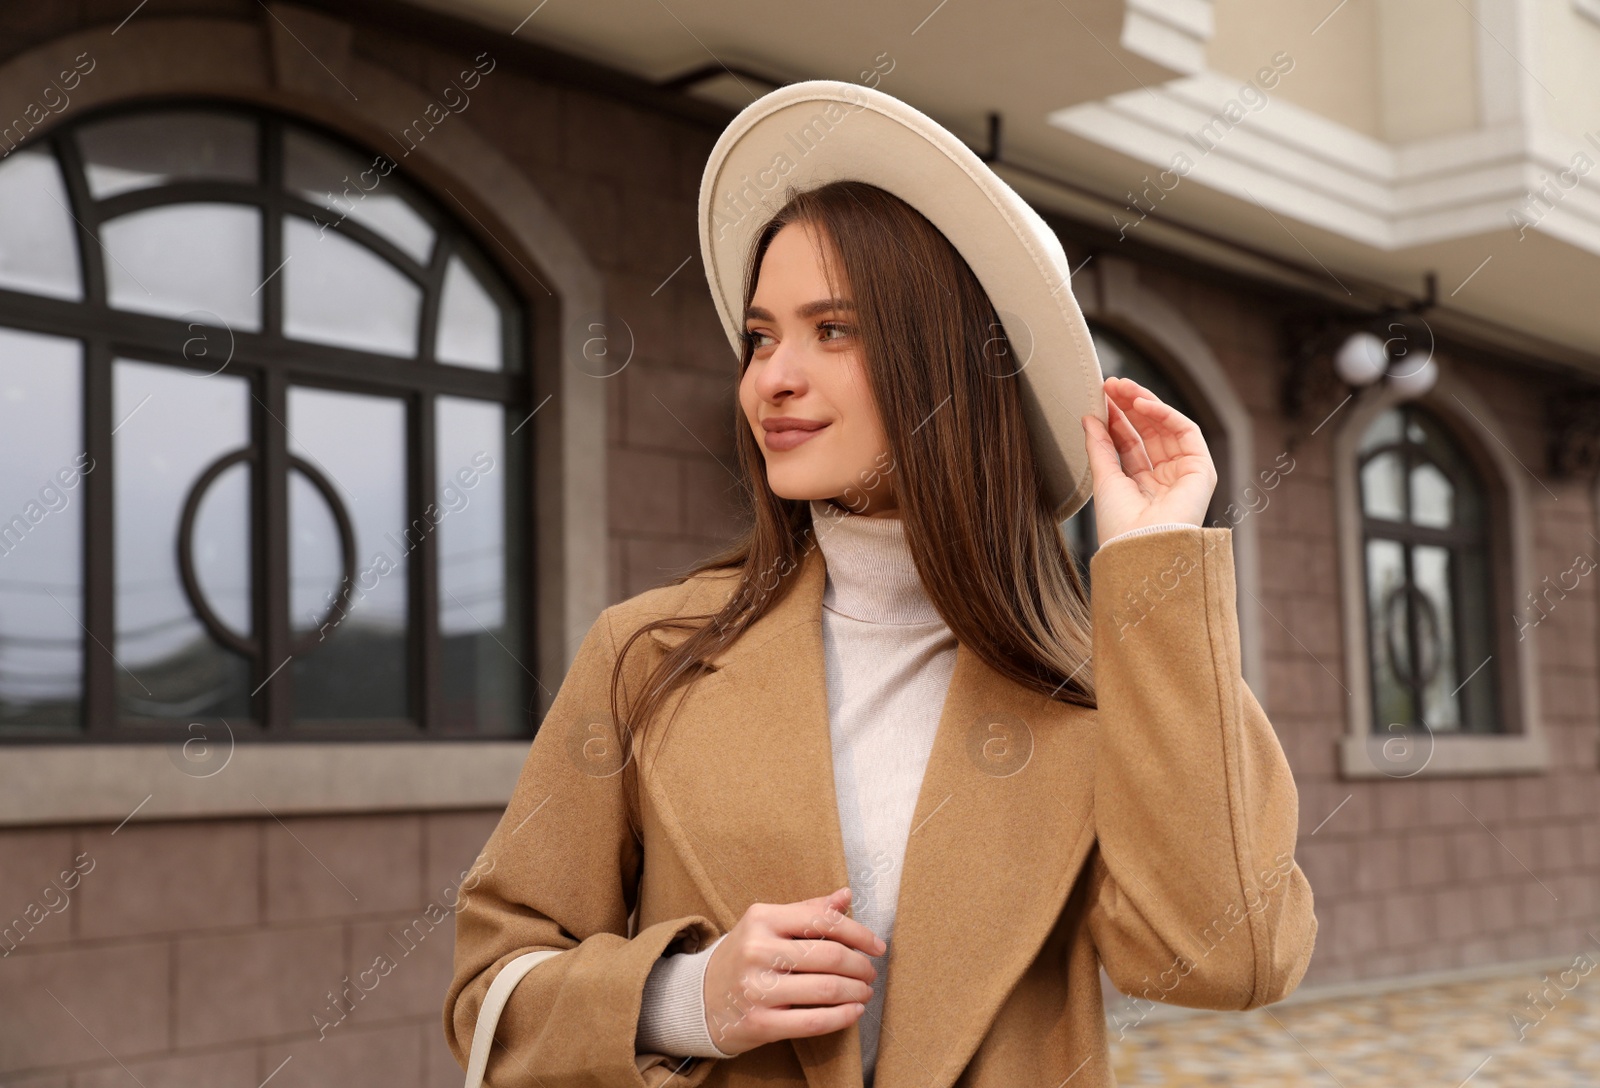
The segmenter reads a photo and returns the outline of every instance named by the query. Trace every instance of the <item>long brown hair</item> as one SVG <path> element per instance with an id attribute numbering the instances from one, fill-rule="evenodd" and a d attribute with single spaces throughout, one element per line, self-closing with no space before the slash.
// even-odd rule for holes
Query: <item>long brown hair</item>
<path id="1" fill-rule="evenodd" d="M 781 228 L 797 221 L 832 240 L 846 289 L 832 294 L 853 299 L 855 324 L 889 448 L 887 466 L 911 554 L 927 594 L 957 639 L 1003 675 L 1062 702 L 1094 707 L 1088 595 L 1043 490 L 1026 428 L 1017 365 L 996 310 L 967 263 L 937 228 L 903 200 L 867 182 L 841 181 L 794 193 L 757 234 L 745 269 L 744 306 L 750 306 L 766 249 Z M 727 646 L 789 591 L 805 550 L 815 546 L 808 501 L 780 498 L 767 485 L 764 457 L 735 398 L 735 429 L 739 460 L 754 514 L 751 526 L 731 546 L 671 581 L 677 585 L 703 572 L 730 571 L 740 576 L 730 599 L 717 612 L 652 621 L 630 636 L 618 657 L 625 658 L 634 640 L 656 627 L 689 627 L 695 632 L 671 650 L 647 679 L 639 701 L 626 716 L 619 713 L 622 660 L 612 676 L 612 713 L 628 732 L 645 727 L 670 691 L 699 672 L 695 663 Z M 751 361 L 752 344 L 747 338 L 740 359 L 740 378 Z M 826 267 L 829 284 L 841 284 L 832 267 Z"/>

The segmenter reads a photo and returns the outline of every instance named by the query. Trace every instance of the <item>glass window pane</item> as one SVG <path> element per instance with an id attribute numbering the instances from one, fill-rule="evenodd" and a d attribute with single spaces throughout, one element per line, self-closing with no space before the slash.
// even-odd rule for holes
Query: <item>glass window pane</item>
<path id="1" fill-rule="evenodd" d="M 1399 677 L 1406 673 L 1408 654 L 1404 597 L 1395 593 L 1404 583 L 1402 545 L 1395 541 L 1369 538 L 1366 547 L 1369 631 L 1374 707 L 1373 735 L 1387 735 L 1392 724 L 1409 725 L 1416 719 L 1410 691 Z M 1400 659 L 1397 663 L 1391 656 L 1391 646 Z"/>
<path id="2" fill-rule="evenodd" d="M 1454 488 L 1450 481 L 1436 466 L 1429 463 L 1421 463 L 1411 470 L 1411 500 L 1412 520 L 1415 524 L 1433 527 L 1449 527 L 1453 522 L 1454 515 L 1453 510 Z"/>
<path id="3" fill-rule="evenodd" d="M 250 445 L 249 383 L 227 373 L 213 375 L 119 359 L 113 370 L 115 489 L 116 648 L 118 704 L 123 715 L 154 718 L 249 717 L 249 661 L 216 642 L 195 614 L 181 582 L 177 546 L 182 510 L 198 479 L 221 458 Z M 239 635 L 248 630 L 250 522 L 246 468 L 216 480 L 204 496 L 191 541 L 210 609 Z"/>
<path id="4" fill-rule="evenodd" d="M 325 496 L 302 471 L 294 471 L 288 481 L 291 528 L 290 550 L 291 562 L 290 606 L 292 627 L 298 633 L 316 629 L 323 640 L 338 627 L 339 615 L 333 608 L 343 576 L 343 554 L 338 521 Z"/>
<path id="5" fill-rule="evenodd" d="M 1446 548 L 1429 545 L 1418 545 L 1413 548 L 1412 562 L 1416 585 L 1430 606 L 1433 622 L 1428 622 L 1419 616 L 1418 631 L 1425 644 L 1419 648 L 1420 676 L 1433 675 L 1423 688 L 1423 720 L 1433 730 L 1457 730 L 1462 726 L 1454 693 L 1459 684 L 1456 671 L 1455 622 L 1450 580 L 1450 553 Z"/>
<path id="6" fill-rule="evenodd" d="M 220 623 L 241 638 L 248 638 L 251 632 L 250 555 L 249 541 L 239 540 L 238 533 L 250 523 L 250 467 L 242 462 L 224 469 L 208 487 L 197 508 L 193 533 L 191 559 L 202 596 Z"/>
<path id="7" fill-rule="evenodd" d="M 258 209 L 244 205 L 195 203 L 156 207 L 115 218 L 102 225 L 109 303 L 120 309 L 171 317 L 200 313 L 214 315 L 235 330 L 257 331 L 260 327 L 261 231 Z"/>
<path id="8" fill-rule="evenodd" d="M 296 633 L 320 631 L 320 638 L 293 663 L 295 715 L 298 719 L 402 719 L 409 715 L 407 652 L 409 554 L 429 525 L 423 521 L 407 526 L 406 409 L 399 399 L 295 387 L 288 392 L 290 451 L 309 462 L 332 488 L 354 529 L 356 574 L 346 609 L 335 609 L 332 604 L 343 577 L 339 535 L 327 500 L 301 472 L 292 473 L 289 504 L 291 616 Z"/>
<path id="9" fill-rule="evenodd" d="M 28 149 L 15 151 L 0 162 L 0 287 L 78 301 L 82 295 L 75 224 L 69 211 L 70 203 L 55 155 L 45 151 Z"/>
<path id="10" fill-rule="evenodd" d="M 336 233 L 291 215 L 285 218 L 285 332 L 286 336 L 355 349 L 404 356 L 416 356 L 422 292 L 418 285 L 370 250 Z"/>
<path id="11" fill-rule="evenodd" d="M 1451 525 L 1476 526 L 1485 515 L 1480 474 L 1456 440 L 1435 420 L 1413 407 L 1411 413 L 1413 420 L 1409 429 L 1412 438 L 1421 445 L 1421 459 L 1433 462 L 1438 469 L 1457 482 L 1451 498 Z"/>
<path id="12" fill-rule="evenodd" d="M 1360 442 L 1359 451 L 1364 452 L 1368 450 L 1399 441 L 1401 435 L 1402 419 L 1401 409 L 1391 408 L 1380 415 L 1369 425 Z"/>
<path id="13" fill-rule="evenodd" d="M 521 710 L 520 617 L 516 605 L 523 595 L 511 581 L 509 557 L 518 553 L 510 534 L 514 521 L 507 513 L 515 486 L 506 451 L 506 412 L 501 404 L 440 396 L 436 416 L 436 470 L 438 485 L 439 620 L 441 631 L 444 730 L 448 732 L 510 733 L 519 726 Z"/>
<path id="14" fill-rule="evenodd" d="M 333 213 L 323 221 L 332 225 L 347 217 L 381 234 L 421 264 L 429 263 L 435 236 L 434 229 L 418 211 L 409 188 L 396 175 L 394 161 L 382 155 L 365 160 L 331 142 L 294 128 L 284 132 L 285 188 Z"/>
<path id="15" fill-rule="evenodd" d="M 245 117 L 206 111 L 163 111 L 106 120 L 84 126 L 77 135 L 90 193 L 96 199 L 179 180 L 219 179 L 250 183 L 257 179 L 257 141 L 255 121 Z"/>
<path id="16" fill-rule="evenodd" d="M 1397 451 L 1389 451 L 1372 458 L 1361 469 L 1361 486 L 1363 511 L 1367 516 L 1401 521 L 1404 517 L 1402 486 L 1402 461 Z"/>
<path id="17" fill-rule="evenodd" d="M 43 730 L 69 732 L 80 726 L 83 649 L 82 549 L 85 470 L 93 472 L 82 439 L 82 347 L 77 341 L 0 329 L 0 464 L 0 592 L 0 732 Z"/>
<path id="18" fill-rule="evenodd" d="M 503 356 L 500 308 L 460 257 L 452 255 L 448 262 L 441 296 L 436 357 L 441 362 L 454 363 L 486 370 L 502 370 Z"/>

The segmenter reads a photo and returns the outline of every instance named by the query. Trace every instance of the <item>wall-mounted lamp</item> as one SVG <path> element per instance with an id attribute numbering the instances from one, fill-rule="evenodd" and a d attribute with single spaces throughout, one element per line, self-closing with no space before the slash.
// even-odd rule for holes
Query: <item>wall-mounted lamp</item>
<path id="1" fill-rule="evenodd" d="M 1364 386 L 1380 379 L 1387 371 L 1389 360 L 1384 341 L 1373 333 L 1365 331 L 1359 331 L 1350 335 L 1336 353 L 1334 359 L 1336 372 L 1343 381 L 1352 386 Z"/>
<path id="2" fill-rule="evenodd" d="M 1362 387 L 1384 380 L 1406 399 L 1420 397 L 1431 389 L 1438 377 L 1438 365 L 1433 359 L 1433 337 L 1426 321 L 1416 314 L 1394 313 L 1382 320 L 1382 329 L 1389 334 L 1386 338 L 1369 329 L 1358 330 L 1347 337 L 1334 354 L 1334 367 L 1340 379 L 1350 386 Z"/>
<path id="3" fill-rule="evenodd" d="M 1287 419 L 1297 422 L 1317 410 L 1316 420 L 1352 396 L 1351 391 L 1383 382 L 1403 399 L 1419 398 L 1431 390 L 1438 378 L 1434 334 L 1423 313 L 1436 304 L 1436 276 L 1428 272 L 1425 296 L 1402 305 L 1389 304 L 1379 311 L 1362 314 L 1299 313 L 1287 315 L 1280 326 L 1282 338 L 1282 406 Z"/>

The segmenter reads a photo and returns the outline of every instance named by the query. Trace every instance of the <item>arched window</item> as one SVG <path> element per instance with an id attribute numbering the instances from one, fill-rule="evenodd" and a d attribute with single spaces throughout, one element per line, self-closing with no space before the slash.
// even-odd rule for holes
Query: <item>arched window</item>
<path id="1" fill-rule="evenodd" d="M 1362 433 L 1357 454 L 1373 726 L 1375 734 L 1400 729 L 1483 733 L 1497 730 L 1495 669 L 1481 669 L 1493 653 L 1492 583 L 1488 552 L 1488 524 L 1484 484 L 1458 444 L 1432 415 L 1415 404 L 1401 403 L 1380 413 Z"/>
<path id="2" fill-rule="evenodd" d="M 1118 376 L 1129 378 L 1155 393 L 1157 397 L 1200 425 L 1215 459 L 1223 460 L 1217 456 L 1215 430 L 1208 427 L 1205 413 L 1197 411 L 1192 402 L 1152 360 L 1124 337 L 1095 322 L 1090 322 L 1090 330 L 1104 377 Z M 1089 561 L 1097 547 L 1098 538 L 1092 499 L 1066 522 L 1065 531 L 1083 576 L 1087 581 Z M 1212 507 L 1221 507 L 1225 488 L 1219 487 L 1214 494 Z M 1218 524 L 1215 520 L 1221 513 L 1220 508 L 1208 512 L 1205 525 Z"/>
<path id="3" fill-rule="evenodd" d="M 92 114 L 0 159 L 0 506 L 0 738 L 166 739 L 221 722 L 237 737 L 356 738 L 526 734 L 528 637 L 528 458 L 521 429 L 531 411 L 521 311 L 499 273 L 445 211 L 405 179 L 393 158 L 362 151 L 314 127 L 250 107 L 181 103 Z"/>

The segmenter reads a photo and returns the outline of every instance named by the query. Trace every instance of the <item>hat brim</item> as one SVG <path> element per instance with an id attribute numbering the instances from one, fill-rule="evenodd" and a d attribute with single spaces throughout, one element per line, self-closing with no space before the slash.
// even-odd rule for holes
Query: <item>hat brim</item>
<path id="1" fill-rule="evenodd" d="M 757 231 L 784 204 L 789 188 L 805 191 L 836 180 L 859 180 L 882 188 L 910 204 L 938 228 L 966 260 L 995 307 L 1019 361 L 1024 406 L 1034 452 L 1053 508 L 1062 520 L 1079 510 L 1093 494 L 1081 415 L 1107 420 L 1102 374 L 1089 329 L 1072 293 L 1069 265 L 1057 235 L 1022 198 L 951 132 L 900 100 L 872 88 L 826 79 L 789 84 L 760 98 L 738 114 L 716 142 L 703 174 L 699 197 L 699 226 L 703 261 L 716 308 L 734 352 L 741 352 L 744 264 Z"/>

